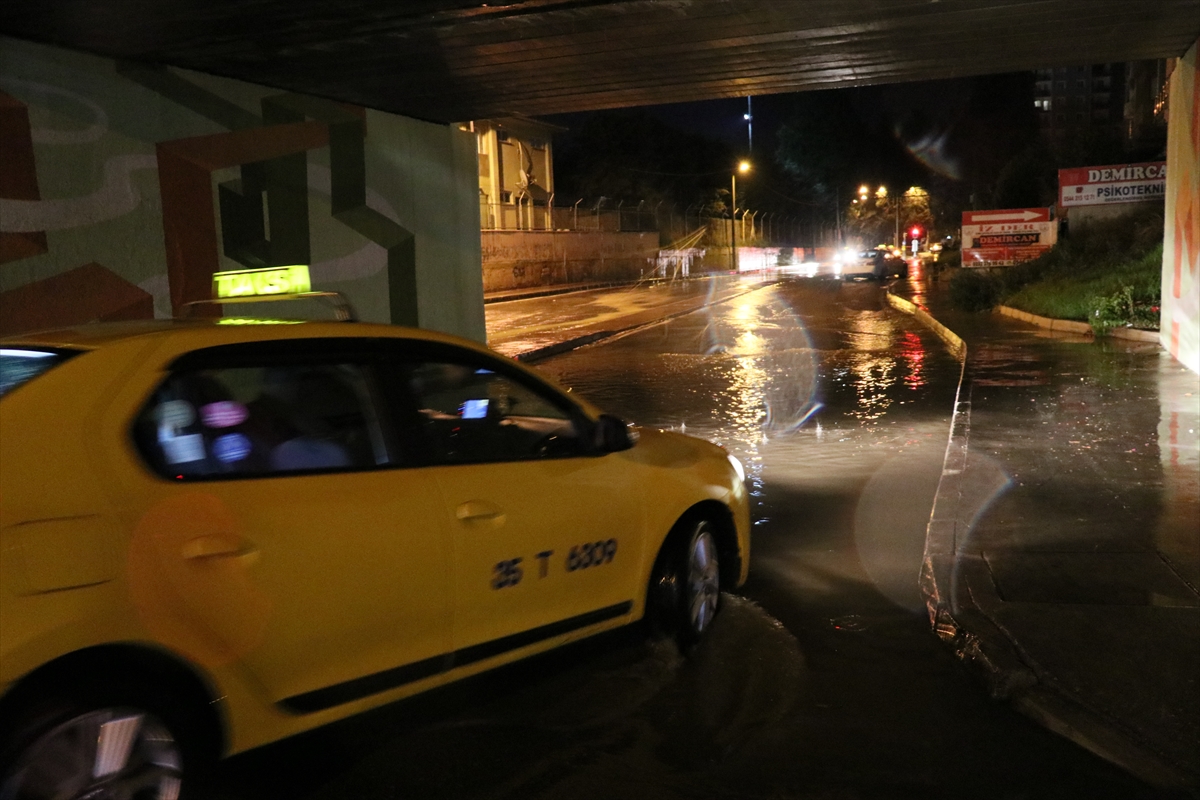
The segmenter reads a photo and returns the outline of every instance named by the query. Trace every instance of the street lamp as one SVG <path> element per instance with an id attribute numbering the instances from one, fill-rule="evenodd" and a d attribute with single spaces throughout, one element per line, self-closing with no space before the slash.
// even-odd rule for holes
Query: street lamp
<path id="1" fill-rule="evenodd" d="M 737 165 L 737 170 L 731 177 L 731 266 L 732 272 L 736 274 L 738 269 L 736 243 L 737 239 L 736 234 L 736 178 L 738 173 L 746 174 L 750 171 L 751 165 L 749 161 L 743 160 Z"/>

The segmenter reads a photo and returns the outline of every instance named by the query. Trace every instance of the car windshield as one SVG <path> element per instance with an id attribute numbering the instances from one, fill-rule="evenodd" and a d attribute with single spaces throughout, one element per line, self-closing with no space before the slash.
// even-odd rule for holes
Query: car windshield
<path id="1" fill-rule="evenodd" d="M 0 397 L 71 358 L 75 353 L 70 351 L 28 348 L 0 348 Z"/>

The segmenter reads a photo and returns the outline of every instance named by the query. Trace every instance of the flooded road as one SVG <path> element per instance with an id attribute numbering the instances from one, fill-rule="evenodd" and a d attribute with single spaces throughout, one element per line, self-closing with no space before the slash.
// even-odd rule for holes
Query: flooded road
<path id="1" fill-rule="evenodd" d="M 643 425 L 685 431 L 723 444 L 745 463 L 756 507 L 750 581 L 737 595 L 728 595 L 710 636 L 686 659 L 669 643 L 647 642 L 636 629 L 611 634 L 233 759 L 224 767 L 211 796 L 223 798 L 771 798 L 1133 798 L 1158 796 L 1130 776 L 992 700 L 931 632 L 917 584 L 927 522 L 941 469 L 960 367 L 935 336 L 886 304 L 879 285 L 797 279 L 763 287 L 699 312 L 541 362 L 537 367 L 607 410 Z"/>

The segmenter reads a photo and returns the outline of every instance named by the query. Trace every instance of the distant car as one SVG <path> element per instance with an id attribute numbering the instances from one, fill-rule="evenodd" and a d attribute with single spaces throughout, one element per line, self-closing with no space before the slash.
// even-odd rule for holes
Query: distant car
<path id="1" fill-rule="evenodd" d="M 865 279 L 874 278 L 880 280 L 890 277 L 907 277 L 907 264 L 904 259 L 894 255 L 888 251 L 877 249 L 863 251 L 845 259 L 840 266 L 840 275 L 844 280 Z"/>
<path id="2" fill-rule="evenodd" d="M 881 280 L 887 278 L 906 278 L 908 274 L 908 262 L 902 257 L 889 252 L 877 251 L 874 261 L 875 267 L 875 277 Z"/>
<path id="3" fill-rule="evenodd" d="M 704 634 L 718 609 L 720 592 L 746 580 L 751 537 L 742 466 L 716 444 L 670 432 L 631 428 L 520 364 L 465 340 L 416 329 L 354 323 L 235 324 L 220 320 L 100 324 L 9 338 L 0 351 L 0 798 L 121 797 L 175 800 L 190 769 L 216 756 L 242 751 L 645 617 L 687 643 Z"/>

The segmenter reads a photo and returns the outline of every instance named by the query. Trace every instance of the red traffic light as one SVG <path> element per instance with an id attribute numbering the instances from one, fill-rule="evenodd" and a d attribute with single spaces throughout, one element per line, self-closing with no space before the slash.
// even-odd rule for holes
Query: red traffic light
<path id="1" fill-rule="evenodd" d="M 922 232 L 920 227 L 913 227 L 911 230 L 911 236 L 915 238 L 920 236 L 921 232 Z"/>

